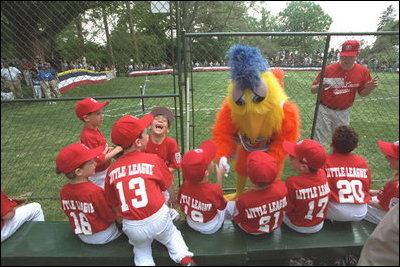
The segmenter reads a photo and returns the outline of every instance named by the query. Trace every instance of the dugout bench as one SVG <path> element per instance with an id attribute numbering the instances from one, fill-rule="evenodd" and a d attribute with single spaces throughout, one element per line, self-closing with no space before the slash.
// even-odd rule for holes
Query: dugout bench
<path id="1" fill-rule="evenodd" d="M 212 235 L 203 235 L 193 230 L 183 221 L 175 222 L 175 224 L 181 232 L 190 250 L 195 254 L 194 258 L 199 265 L 264 265 L 268 264 L 281 265 L 287 265 L 290 258 L 313 256 L 334 256 L 350 254 L 359 255 L 363 245 L 374 229 L 376 225 L 366 221 L 354 222 L 335 222 L 325 221 L 324 227 L 320 232 L 313 234 L 300 234 L 287 227 L 283 224 L 280 231 L 267 235 L 255 236 L 245 233 L 230 221 L 225 221 L 222 229 Z M 67 221 L 58 222 L 52 221 L 44 222 L 27 222 L 12 236 L 1 244 L 1 265 L 38 266 L 85 266 L 132 266 L 133 262 L 132 248 L 125 235 L 121 235 L 117 240 L 105 245 L 89 245 L 82 242 L 78 237 L 74 235 Z M 175 265 L 169 257 L 166 248 L 154 240 L 153 245 L 153 256 L 157 265 Z"/>

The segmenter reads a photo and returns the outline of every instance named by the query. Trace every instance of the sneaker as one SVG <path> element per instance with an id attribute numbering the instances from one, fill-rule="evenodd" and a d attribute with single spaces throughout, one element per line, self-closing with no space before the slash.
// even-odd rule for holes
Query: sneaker
<path id="1" fill-rule="evenodd" d="M 179 220 L 180 219 L 179 212 L 176 210 L 172 208 L 169 209 L 169 214 L 172 220 L 175 221 Z"/>
<path id="2" fill-rule="evenodd" d="M 180 265 L 183 266 L 197 266 L 197 265 L 194 260 L 190 257 L 187 256 L 185 257 L 180 261 Z"/>

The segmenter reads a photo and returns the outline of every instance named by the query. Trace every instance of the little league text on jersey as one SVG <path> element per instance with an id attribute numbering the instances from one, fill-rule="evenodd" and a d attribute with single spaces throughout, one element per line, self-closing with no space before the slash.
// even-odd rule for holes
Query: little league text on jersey
<path id="1" fill-rule="evenodd" d="M 341 177 L 356 178 L 368 178 L 367 173 L 368 170 L 365 168 L 345 167 L 336 167 L 332 168 L 326 168 L 327 176 L 327 178 L 333 178 L 337 177 L 337 178 Z"/>
<path id="2" fill-rule="evenodd" d="M 315 198 L 319 196 L 320 197 L 324 196 L 330 193 L 329 183 L 326 183 L 325 184 L 308 188 L 300 189 L 299 190 L 295 190 L 296 195 L 296 199 L 310 199 Z"/>
<path id="3" fill-rule="evenodd" d="M 144 163 L 136 163 L 138 164 L 133 164 L 116 168 L 109 173 L 110 179 L 110 184 L 112 184 L 115 179 L 119 179 L 124 177 L 128 175 L 129 176 L 140 174 L 153 175 L 153 169 L 155 165 Z"/>
<path id="4" fill-rule="evenodd" d="M 94 208 L 92 204 L 93 203 L 86 202 L 82 202 L 74 200 L 62 200 L 62 204 L 63 210 L 79 210 L 85 213 L 94 213 Z"/>
<path id="5" fill-rule="evenodd" d="M 201 211 L 210 211 L 212 207 L 212 204 L 210 203 L 204 203 L 196 199 L 192 198 L 189 196 L 183 194 L 181 195 L 180 204 L 186 204 L 192 208 Z"/>
<path id="6" fill-rule="evenodd" d="M 274 212 L 282 209 L 287 206 L 287 202 L 286 197 L 285 197 L 281 199 L 270 203 L 265 204 L 261 206 L 249 208 L 245 209 L 246 215 L 248 219 L 251 219 L 263 216 L 269 213 L 273 213 Z"/>

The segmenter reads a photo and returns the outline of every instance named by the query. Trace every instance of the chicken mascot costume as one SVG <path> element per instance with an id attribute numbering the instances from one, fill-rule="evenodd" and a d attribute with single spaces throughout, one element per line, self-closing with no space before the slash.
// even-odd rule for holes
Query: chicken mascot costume
<path id="1" fill-rule="evenodd" d="M 222 103 L 222 107 L 216 116 L 215 124 L 212 128 L 212 138 L 217 147 L 216 159 L 220 166 L 224 166 L 229 171 L 230 166 L 227 162 L 231 160 L 234 164 L 234 169 L 236 173 L 236 193 L 224 196 L 229 200 L 233 200 L 244 191 L 247 179 L 247 168 L 246 164 L 249 153 L 257 150 L 264 151 L 275 159 L 278 165 L 278 171 L 277 180 L 281 176 L 286 155 L 282 146 L 284 140 L 295 142 L 300 138 L 300 121 L 298 108 L 294 103 L 287 101 L 288 98 L 283 89 L 283 70 L 276 69 L 270 70 L 267 60 L 263 58 L 258 48 L 242 45 L 234 45 L 228 52 L 228 64 L 231 68 L 231 81 L 227 89 L 227 96 Z"/>

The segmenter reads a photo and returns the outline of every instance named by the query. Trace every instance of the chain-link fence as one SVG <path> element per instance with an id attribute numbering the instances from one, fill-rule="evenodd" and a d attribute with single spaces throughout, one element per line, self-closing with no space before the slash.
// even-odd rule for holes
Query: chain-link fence
<path id="1" fill-rule="evenodd" d="M 193 147 L 211 136 L 211 128 L 215 122 L 215 113 L 222 108 L 222 100 L 227 96 L 227 88 L 230 81 L 230 72 L 227 63 L 226 53 L 233 44 L 243 44 L 259 47 L 263 54 L 268 60 L 271 68 L 279 68 L 285 71 L 284 86 L 290 101 L 294 102 L 299 108 L 301 120 L 301 139 L 314 138 L 313 131 L 317 117 L 316 103 L 320 103 L 318 94 L 311 94 L 311 86 L 318 74 L 328 65 L 339 61 L 339 56 L 343 43 L 348 40 L 361 40 L 361 49 L 356 61 L 368 68 L 372 78 L 377 77 L 379 86 L 369 95 L 364 97 L 357 96 L 354 104 L 351 108 L 350 124 L 359 135 L 359 145 L 353 152 L 366 158 L 371 169 L 374 188 L 378 188 L 392 178 L 392 172 L 376 144 L 376 140 L 396 141 L 399 137 L 399 110 L 398 43 L 392 41 L 398 38 L 398 32 L 386 33 L 361 33 L 357 34 L 335 33 L 330 34 L 318 33 L 186 33 L 186 59 L 188 67 L 186 89 L 191 92 L 188 106 L 189 119 L 186 124 L 193 137 L 191 141 Z M 298 45 L 290 50 L 279 50 L 277 44 L 290 38 Z M 375 52 L 374 47 L 385 41 L 394 43 L 385 51 Z M 286 164 L 282 178 L 296 174 L 290 165 Z M 225 187 L 235 186 L 233 174 L 224 183 Z M 325 144 L 326 151 L 331 151 L 330 144 L 330 135 Z M 375 46 L 366 46 L 369 40 L 375 40 Z M 313 44 L 314 48 L 310 49 Z"/>
<path id="2" fill-rule="evenodd" d="M 211 138 L 211 128 L 224 96 L 231 75 L 226 65 L 226 53 L 231 46 L 238 43 L 260 47 L 272 67 L 285 68 L 285 89 L 290 99 L 299 106 L 302 121 L 301 136 L 308 139 L 311 135 L 317 96 L 310 93 L 311 84 L 326 59 L 327 64 L 337 60 L 337 50 L 340 46 L 333 36 L 329 43 L 329 51 L 325 51 L 326 35 L 320 34 L 306 37 L 288 33 L 269 35 L 244 34 L 203 36 L 190 34 L 182 35 L 183 26 L 191 21 L 184 11 L 194 11 L 202 4 L 195 1 L 176 2 L 160 1 L 94 1 L 90 2 L 70 1 L 3 1 L 1 8 L 2 95 L 1 116 L 1 188 L 9 195 L 32 193 L 31 199 L 40 201 L 45 211 L 46 220 L 65 220 L 57 201 L 60 187 L 68 181 L 64 176 L 55 174 L 54 158 L 60 149 L 70 143 L 78 141 L 83 123 L 74 116 L 74 106 L 77 101 L 86 97 L 92 97 L 100 101 L 110 100 L 110 104 L 104 108 L 105 119 L 101 131 L 111 145 L 110 133 L 113 123 L 120 117 L 126 114 L 141 116 L 156 106 L 167 106 L 176 114 L 176 120 L 169 134 L 177 140 L 183 152 L 198 146 L 199 142 Z M 390 171 L 376 147 L 375 140 L 398 140 L 398 62 L 391 60 L 398 57 L 398 40 L 396 45 L 375 53 L 372 46 L 368 49 L 363 45 L 358 59 L 370 69 L 372 76 L 379 76 L 379 87 L 366 98 L 357 97 L 352 110 L 351 123 L 360 134 L 360 146 L 356 152 L 367 157 L 373 172 L 374 180 L 384 181 L 390 178 Z M 384 43 L 393 42 L 387 38 L 398 38 L 398 33 L 383 36 L 370 33 L 361 37 L 374 37 Z M 230 10 L 219 10 L 225 21 L 235 5 L 240 5 L 239 1 L 232 1 Z M 233 188 L 234 183 L 233 172 L 224 182 L 224 188 Z M 357 36 L 341 34 L 344 39 L 361 39 Z M 295 47 L 285 44 L 294 39 L 299 45 Z M 178 172 L 176 184 L 180 182 L 181 176 Z M 284 177 L 291 168 L 286 166 Z"/>

